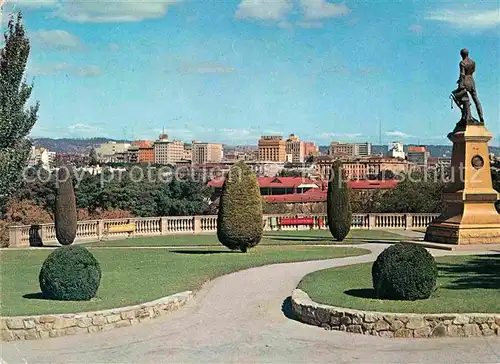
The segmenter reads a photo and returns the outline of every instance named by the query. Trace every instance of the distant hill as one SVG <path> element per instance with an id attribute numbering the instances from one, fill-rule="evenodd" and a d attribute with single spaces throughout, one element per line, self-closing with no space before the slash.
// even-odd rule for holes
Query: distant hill
<path id="1" fill-rule="evenodd" d="M 127 140 L 123 140 L 104 138 L 92 138 L 88 139 L 76 138 L 63 138 L 59 139 L 45 138 L 34 138 L 33 141 L 34 145 L 38 147 L 44 147 L 57 153 L 72 153 L 87 154 L 93 146 L 95 148 L 102 144 L 110 141 L 123 142 L 131 142 Z M 451 157 L 452 145 L 428 145 L 427 147 L 432 157 L 440 157 L 444 156 Z M 372 154 L 387 154 L 388 149 L 387 145 L 372 145 Z M 254 145 L 245 146 L 241 145 L 237 146 L 232 146 L 226 145 L 225 147 L 226 151 L 233 150 L 254 149 L 258 148 Z M 490 146 L 490 152 L 494 153 L 496 156 L 500 156 L 500 148 L 496 147 Z M 328 153 L 329 146 L 319 146 L 320 152 L 324 153 Z M 404 149 L 406 153 L 409 145 L 405 145 Z"/>
<path id="2" fill-rule="evenodd" d="M 51 151 L 58 153 L 83 154 L 87 154 L 92 147 L 96 148 L 100 145 L 107 142 L 112 141 L 121 142 L 124 140 L 117 140 L 106 138 L 92 138 L 88 139 L 66 138 L 57 139 L 47 138 L 33 138 L 32 140 L 33 144 L 37 147 L 42 147 L 46 148 Z"/>

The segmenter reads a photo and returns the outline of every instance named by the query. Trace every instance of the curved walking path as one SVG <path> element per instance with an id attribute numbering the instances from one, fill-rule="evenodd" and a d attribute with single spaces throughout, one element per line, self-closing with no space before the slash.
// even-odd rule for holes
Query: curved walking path
<path id="1" fill-rule="evenodd" d="M 500 340 L 496 337 L 425 339 L 412 340 L 384 338 L 324 330 L 320 328 L 303 324 L 288 318 L 282 311 L 283 306 L 287 311 L 286 300 L 303 276 L 313 271 L 330 267 L 373 261 L 386 246 L 381 244 L 362 245 L 373 252 L 364 256 L 309 262 L 281 264 L 254 268 L 220 277 L 206 284 L 197 295 L 196 299 L 169 316 L 130 327 L 99 333 L 42 340 L 2 343 L 2 359 L 6 364 L 21 363 L 230 363 L 388 363 L 500 363 Z M 432 251 L 434 255 L 455 254 L 474 254 L 474 252 L 456 252 Z"/>

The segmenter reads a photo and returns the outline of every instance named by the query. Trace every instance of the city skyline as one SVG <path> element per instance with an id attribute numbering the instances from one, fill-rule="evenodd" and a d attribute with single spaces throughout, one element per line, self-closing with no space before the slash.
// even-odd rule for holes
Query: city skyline
<path id="1" fill-rule="evenodd" d="M 46 0 L 7 0 L 4 10 L 3 25 L 10 11 L 24 10 L 26 28 L 33 45 L 26 78 L 36 81 L 31 101 L 40 100 L 40 118 L 32 133 L 33 137 L 109 137 L 119 139 L 153 139 L 164 130 L 173 138 L 185 141 L 204 140 L 234 145 L 255 144 L 261 135 L 287 135 L 293 132 L 304 140 L 327 146 L 331 141 L 379 143 L 380 135 L 384 145 L 397 139 L 407 144 L 450 144 L 446 137 L 460 117 L 458 109 L 451 111 L 448 96 L 458 76 L 459 49 L 467 46 L 478 65 L 476 79 L 479 95 L 485 110 L 486 125 L 495 136 L 491 146 L 498 145 L 500 136 L 498 27 L 500 23 L 499 4 L 493 0 L 471 5 L 463 1 L 434 1 L 379 5 L 352 1 L 330 2 L 323 0 L 278 0 L 271 2 L 252 0 L 220 2 L 179 1 L 135 2 L 116 1 L 105 7 L 93 2 Z"/>

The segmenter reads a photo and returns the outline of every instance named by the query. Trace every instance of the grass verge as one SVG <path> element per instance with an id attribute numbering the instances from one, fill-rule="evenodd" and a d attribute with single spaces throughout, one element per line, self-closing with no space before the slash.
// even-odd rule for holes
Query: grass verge
<path id="1" fill-rule="evenodd" d="M 363 310 L 389 312 L 414 313 L 500 313 L 500 254 L 494 255 L 470 256 L 452 256 L 436 258 L 439 269 L 439 275 L 437 283 L 437 289 L 429 299 L 413 301 L 397 301 L 376 299 L 372 288 L 371 271 L 371 263 L 327 269 L 307 275 L 299 284 L 299 288 L 308 293 L 312 300 L 319 303 L 336 306 Z"/>
<path id="2" fill-rule="evenodd" d="M 336 258 L 368 254 L 367 250 L 355 248 L 309 247 L 268 247 L 258 246 L 247 254 L 232 252 L 222 248 L 176 249 L 89 249 L 96 257 L 100 263 L 102 271 L 101 284 L 95 300 L 86 302 L 55 301 L 42 299 L 38 296 L 39 290 L 38 275 L 44 260 L 52 250 L 0 250 L 1 267 L 0 272 L 1 301 L 0 316 L 29 315 L 56 313 L 83 312 L 133 305 L 146 302 L 186 290 L 197 290 L 205 282 L 221 275 L 252 267 L 276 263 L 292 262 Z"/>

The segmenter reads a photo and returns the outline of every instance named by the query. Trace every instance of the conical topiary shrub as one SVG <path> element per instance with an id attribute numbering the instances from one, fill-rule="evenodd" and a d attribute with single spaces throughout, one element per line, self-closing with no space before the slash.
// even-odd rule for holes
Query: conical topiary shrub
<path id="1" fill-rule="evenodd" d="M 327 207 L 328 223 L 331 234 L 338 241 L 343 241 L 348 234 L 350 230 L 352 218 L 352 213 L 348 187 L 344 175 L 341 162 L 337 160 L 334 163 L 330 172 L 330 177 L 328 185 L 327 200 Z"/>
<path id="2" fill-rule="evenodd" d="M 261 240 L 263 232 L 263 215 L 260 191 L 256 176 L 244 162 L 240 161 L 235 164 L 228 173 L 222 188 L 222 194 L 220 198 L 217 225 L 217 235 L 220 242 L 225 246 L 232 250 L 239 249 L 244 252 L 258 244 Z"/>
<path id="3" fill-rule="evenodd" d="M 77 218 L 76 201 L 74 191 L 72 175 L 68 167 L 61 167 L 58 172 L 57 181 L 57 189 L 55 203 L 55 226 L 56 238 L 61 245 L 69 245 L 73 243 L 76 237 L 77 227 Z"/>

